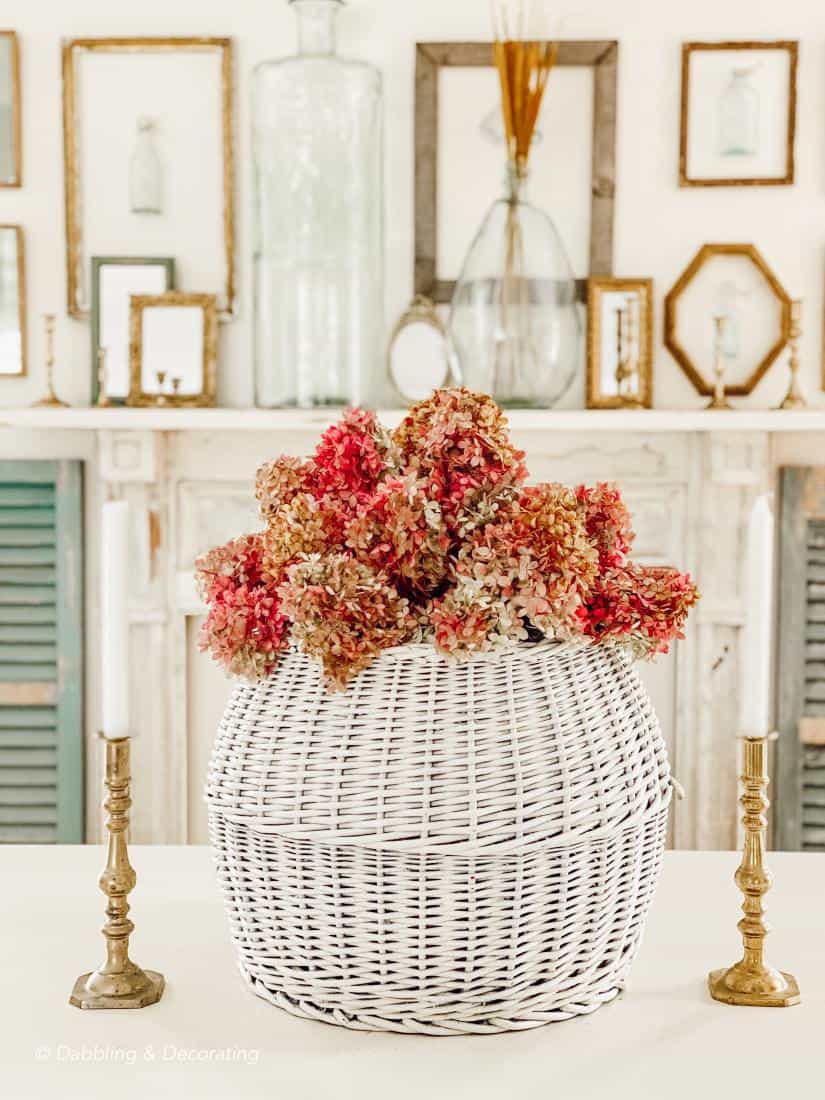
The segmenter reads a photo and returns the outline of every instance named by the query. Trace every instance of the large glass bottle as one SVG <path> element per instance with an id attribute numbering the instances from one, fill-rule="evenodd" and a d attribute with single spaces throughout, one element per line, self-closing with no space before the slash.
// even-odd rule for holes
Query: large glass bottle
<path id="1" fill-rule="evenodd" d="M 573 381 L 579 364 L 581 324 L 574 276 L 561 238 L 550 216 L 525 199 L 525 173 L 509 163 L 505 195 L 493 203 L 469 249 L 453 294 L 449 330 L 465 386 L 491 394 L 499 403 L 513 407 L 549 407 L 558 402 Z"/>
<path id="2" fill-rule="evenodd" d="M 365 404 L 376 381 L 383 337 L 383 284 L 381 75 L 372 65 L 335 56 L 335 21 L 342 0 L 290 0 L 298 19 L 298 56 L 260 64 L 254 72 L 252 109 L 256 191 L 255 282 L 255 360 L 257 405 L 266 407 Z"/>

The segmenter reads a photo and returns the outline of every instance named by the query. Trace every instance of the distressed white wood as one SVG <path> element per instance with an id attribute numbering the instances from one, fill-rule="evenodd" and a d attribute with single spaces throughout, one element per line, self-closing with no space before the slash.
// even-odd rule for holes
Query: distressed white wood
<path id="1" fill-rule="evenodd" d="M 61 409 L 0 409 L 0 426 L 27 429 L 95 430 L 118 429 L 164 431 L 249 431 L 317 433 L 338 418 L 341 410 L 273 410 L 242 408 L 187 409 L 142 409 L 122 407 L 103 409 L 89 407 Z M 825 408 L 794 412 L 748 409 L 719 411 L 699 410 L 510 410 L 507 415 L 514 430 L 546 433 L 559 431 L 623 433 L 628 432 L 658 432 L 681 433 L 704 432 L 775 433 L 825 432 Z M 388 409 L 380 411 L 381 421 L 393 427 L 404 414 L 402 409 Z"/>
<path id="2" fill-rule="evenodd" d="M 87 648 L 86 693 L 88 838 L 100 838 L 102 817 L 99 805 L 101 752 L 93 737 L 98 727 L 97 524 L 103 498 L 128 498 L 133 516 L 134 565 L 131 598 L 135 698 L 141 698 L 134 769 L 146 774 L 153 792 L 146 810 L 136 809 L 133 837 L 146 841 L 184 841 L 189 834 L 192 775 L 188 746 L 197 739 L 196 761 L 218 722 L 224 675 L 197 652 L 195 619 L 203 610 L 194 588 L 193 559 L 204 548 L 258 525 L 251 491 L 256 465 L 278 453 L 307 454 L 333 411 L 69 409 L 0 411 L 0 457 L 85 458 Z M 512 411 L 510 418 L 534 479 L 576 481 L 619 480 L 634 515 L 637 557 L 652 563 L 673 563 L 694 573 L 704 594 L 675 653 L 640 670 L 659 714 L 675 773 L 689 796 L 673 808 L 672 842 L 678 846 L 732 846 L 736 838 L 737 648 L 746 613 L 741 590 L 745 523 L 751 502 L 761 491 L 772 490 L 777 463 L 809 462 L 825 448 L 825 414 L 645 412 L 590 412 L 573 413 Z M 213 686 L 191 718 L 189 683 L 194 663 Z M 122 439 L 137 446 L 121 450 L 113 444 Z M 392 424 L 401 414 L 391 411 L 386 418 Z"/>

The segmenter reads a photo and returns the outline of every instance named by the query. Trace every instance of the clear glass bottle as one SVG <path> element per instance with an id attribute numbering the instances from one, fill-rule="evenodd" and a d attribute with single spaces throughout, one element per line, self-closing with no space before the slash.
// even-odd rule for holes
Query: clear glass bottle
<path id="1" fill-rule="evenodd" d="M 754 67 L 746 67 L 732 69 L 731 77 L 719 100 L 719 151 L 722 156 L 752 156 L 758 152 L 759 93 L 750 79 Z"/>
<path id="2" fill-rule="evenodd" d="M 137 121 L 137 133 L 130 165 L 130 208 L 132 213 L 141 214 L 162 214 L 162 171 L 161 162 L 154 142 L 155 120 L 146 116 L 140 116 Z"/>
<path id="3" fill-rule="evenodd" d="M 500 403 L 514 407 L 551 407 L 563 396 L 576 374 L 580 357 L 581 327 L 575 280 L 564 246 L 551 218 L 525 199 L 525 177 L 511 165 L 508 170 L 506 194 L 492 205 L 470 247 L 454 291 L 449 324 L 451 340 L 459 362 L 463 385 L 488 393 Z"/>
<path id="4" fill-rule="evenodd" d="M 364 404 L 377 380 L 383 336 L 383 237 L 381 75 L 371 64 L 338 58 L 335 53 L 335 21 L 342 0 L 290 0 L 298 20 L 298 55 L 261 64 L 254 72 L 252 109 L 256 196 L 254 260 L 256 402 L 263 407 Z"/>

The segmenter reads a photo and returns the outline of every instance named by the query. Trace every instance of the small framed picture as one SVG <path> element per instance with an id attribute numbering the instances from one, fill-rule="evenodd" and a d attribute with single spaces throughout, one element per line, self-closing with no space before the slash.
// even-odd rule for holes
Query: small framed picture
<path id="1" fill-rule="evenodd" d="M 796 41 L 765 42 L 694 42 L 682 44 L 682 65 L 679 186 L 789 185 L 794 182 L 794 158 L 798 45 Z"/>
<path id="2" fill-rule="evenodd" d="M 130 300 L 133 295 L 155 295 L 162 294 L 174 288 L 175 267 L 173 258 L 121 257 L 92 257 L 92 402 L 97 403 L 103 386 L 103 395 L 110 404 L 124 404 L 130 392 L 129 334 L 130 312 Z M 105 349 L 105 378 L 101 378 L 99 351 Z"/>
<path id="3" fill-rule="evenodd" d="M 588 279 L 587 362 L 587 404 L 589 408 L 651 407 L 653 394 L 652 371 L 652 279 L 625 279 L 604 277 Z"/>
<path id="4" fill-rule="evenodd" d="M 22 156 L 21 99 L 19 45 L 15 31 L 0 31 L 0 188 L 19 188 L 22 184 Z"/>
<path id="5" fill-rule="evenodd" d="M 26 300 L 24 242 L 22 228 L 18 225 L 0 225 L 0 377 L 23 376 L 27 370 L 26 343 Z"/>
<path id="6" fill-rule="evenodd" d="M 130 306 L 130 389 L 127 404 L 135 406 L 175 407 L 215 405 L 217 341 L 217 301 L 215 295 L 169 292 L 161 295 L 132 295 Z"/>

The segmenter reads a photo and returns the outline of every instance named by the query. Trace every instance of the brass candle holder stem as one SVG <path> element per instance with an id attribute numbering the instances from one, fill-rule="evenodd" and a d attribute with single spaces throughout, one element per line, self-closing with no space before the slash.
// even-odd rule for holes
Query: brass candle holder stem
<path id="1" fill-rule="evenodd" d="M 56 321 L 56 315 L 46 314 L 44 318 L 46 337 L 46 393 L 39 401 L 35 402 L 33 407 L 68 407 L 68 404 L 57 397 L 54 387 L 53 378 L 55 361 L 54 342 L 54 337 Z"/>
<path id="2" fill-rule="evenodd" d="M 785 410 L 796 410 L 804 408 L 808 405 L 799 377 L 800 362 L 799 355 L 799 341 L 801 334 L 801 319 L 802 301 L 798 299 L 791 302 L 791 315 L 789 335 L 789 355 L 788 364 L 790 375 L 788 390 L 778 409 Z"/>
<path id="3" fill-rule="evenodd" d="M 104 804 L 108 814 L 107 827 L 109 833 L 107 862 L 99 880 L 100 888 L 107 897 L 106 922 L 102 930 L 106 943 L 106 961 L 100 968 L 77 978 L 69 1000 L 71 1004 L 83 1009 L 140 1008 L 156 1003 L 162 995 L 165 983 L 164 976 L 153 971 L 144 971 L 129 959 L 129 938 L 135 926 L 128 916 L 130 907 L 127 898 L 136 883 L 136 874 L 129 861 L 126 838 L 131 803 L 130 790 L 130 738 L 106 739 L 106 786 L 109 793 Z"/>
<path id="4" fill-rule="evenodd" d="M 770 929 L 764 917 L 765 910 L 762 899 L 772 885 L 773 877 L 764 864 L 764 837 L 767 821 L 765 814 L 770 804 L 766 792 L 769 781 L 767 771 L 767 737 L 744 737 L 743 792 L 740 802 L 744 809 L 743 821 L 745 836 L 742 861 L 735 875 L 735 882 L 744 895 L 742 908 L 744 916 L 738 923 L 743 942 L 743 958 L 731 967 L 711 972 L 708 979 L 710 995 L 716 1000 L 734 1005 L 785 1007 L 800 1003 L 800 995 L 797 981 L 791 974 L 780 972 L 767 964 L 764 957 L 764 941 Z"/>
<path id="5" fill-rule="evenodd" d="M 725 366 L 722 346 L 725 318 L 722 314 L 713 317 L 715 334 L 714 349 L 714 388 L 712 397 L 706 408 L 720 410 L 731 409 L 732 407 L 726 396 L 724 382 Z"/>

